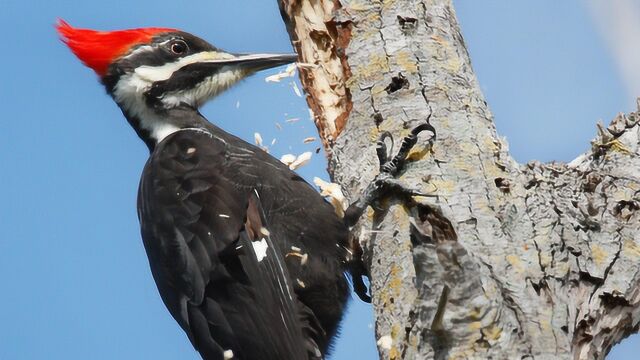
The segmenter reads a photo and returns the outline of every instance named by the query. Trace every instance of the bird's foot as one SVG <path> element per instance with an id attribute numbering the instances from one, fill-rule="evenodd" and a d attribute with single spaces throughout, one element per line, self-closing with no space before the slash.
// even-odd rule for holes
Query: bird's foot
<path id="1" fill-rule="evenodd" d="M 432 196 L 427 194 L 408 188 L 400 181 L 396 177 L 403 170 L 408 154 L 417 142 L 419 134 L 424 131 L 429 131 L 434 134 L 428 142 L 432 143 L 436 140 L 436 132 L 434 127 L 428 123 L 423 123 L 412 130 L 410 134 L 405 137 L 402 142 L 399 151 L 394 157 L 389 157 L 385 140 L 391 139 L 393 149 L 393 144 L 392 135 L 387 132 L 383 133 L 377 143 L 376 150 L 380 165 L 379 169 L 379 173 L 367 187 L 362 196 L 350 205 L 345 212 L 344 220 L 347 226 L 351 227 L 355 225 L 366 209 L 367 206 L 371 206 L 375 209 L 381 209 L 380 203 L 385 198 L 391 195 L 402 197 L 413 196 Z"/>
<path id="2" fill-rule="evenodd" d="M 361 196 L 345 210 L 344 220 L 346 225 L 350 228 L 356 224 L 368 206 L 378 210 L 382 210 L 381 201 L 391 195 L 400 197 L 425 196 L 432 196 L 407 187 L 395 177 L 403 170 L 408 155 L 417 142 L 419 133 L 430 130 L 433 134 L 429 141 L 432 145 L 436 138 L 435 128 L 426 121 L 412 130 L 403 140 L 397 154 L 390 158 L 385 140 L 391 139 L 391 150 L 393 150 L 393 136 L 388 132 L 383 133 L 377 143 L 376 151 L 380 165 L 379 173 L 367 187 Z M 367 287 L 363 281 L 363 276 L 368 275 L 361 258 L 362 250 L 358 243 L 352 245 L 354 257 L 352 261 L 351 272 L 355 292 L 364 302 L 371 302 Z"/>

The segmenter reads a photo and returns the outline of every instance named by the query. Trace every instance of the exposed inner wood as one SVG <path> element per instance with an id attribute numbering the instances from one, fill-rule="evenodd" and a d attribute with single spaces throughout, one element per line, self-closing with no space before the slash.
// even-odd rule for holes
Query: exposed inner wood
<path id="1" fill-rule="evenodd" d="M 345 54 L 345 50 L 349 44 L 351 32 L 351 21 L 346 17 L 341 17 L 340 12 L 342 8 L 339 1 L 303 1 L 292 0 L 279 2 L 284 17 L 288 19 L 287 23 L 294 47 L 299 55 L 301 62 L 313 64 L 313 67 L 300 67 L 300 79 L 307 93 L 306 99 L 313 114 L 314 120 L 326 151 L 330 156 L 333 145 L 345 125 L 352 107 L 349 91 L 345 85 L 350 75 L 350 70 Z"/>

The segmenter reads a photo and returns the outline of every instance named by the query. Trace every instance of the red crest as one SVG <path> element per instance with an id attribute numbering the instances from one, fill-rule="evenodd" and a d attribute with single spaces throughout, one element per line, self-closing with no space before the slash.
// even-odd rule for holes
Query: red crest
<path id="1" fill-rule="evenodd" d="M 155 35 L 162 33 L 178 31 L 176 29 L 164 28 L 145 28 L 111 31 L 99 31 L 87 29 L 74 28 L 62 19 L 59 19 L 56 28 L 62 40 L 71 50 L 84 64 L 92 69 L 101 77 L 105 75 L 110 65 L 135 45 L 149 43 Z"/>

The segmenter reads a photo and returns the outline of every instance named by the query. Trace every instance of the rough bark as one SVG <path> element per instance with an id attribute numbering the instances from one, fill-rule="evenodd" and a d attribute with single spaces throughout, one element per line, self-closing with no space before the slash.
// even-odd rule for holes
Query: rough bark
<path id="1" fill-rule="evenodd" d="M 280 0 L 283 17 L 302 60 L 318 67 L 300 70 L 309 103 L 316 115 L 316 123 L 330 157 L 329 170 L 333 178 L 352 197 L 362 192 L 378 171 L 375 142 L 382 131 L 390 131 L 397 140 L 427 117 L 438 132 L 438 139 L 431 149 L 424 140 L 412 153 L 401 179 L 408 185 L 433 196 L 406 201 L 390 198 L 384 211 L 370 210 L 355 231 L 370 269 L 380 359 L 479 358 L 602 359 L 613 345 L 637 329 L 640 321 L 640 124 L 640 114 L 618 115 L 607 129 L 601 127 L 589 151 L 570 163 L 516 163 L 508 153 L 506 142 L 497 135 L 492 117 L 478 85 L 450 0 Z"/>

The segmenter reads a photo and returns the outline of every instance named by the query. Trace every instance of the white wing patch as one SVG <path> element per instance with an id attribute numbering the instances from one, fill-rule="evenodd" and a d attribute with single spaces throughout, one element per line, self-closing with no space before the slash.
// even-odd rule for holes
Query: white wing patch
<path id="1" fill-rule="evenodd" d="M 268 244 L 265 238 L 263 238 L 259 241 L 256 241 L 252 242 L 252 243 L 258 262 L 261 262 L 267 255 Z"/>

